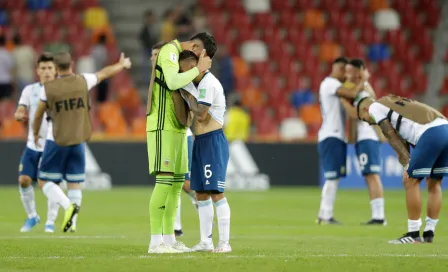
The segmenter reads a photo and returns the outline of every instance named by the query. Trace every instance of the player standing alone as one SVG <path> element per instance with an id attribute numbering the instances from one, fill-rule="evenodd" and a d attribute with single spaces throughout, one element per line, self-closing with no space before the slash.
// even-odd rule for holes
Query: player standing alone
<path id="1" fill-rule="evenodd" d="M 346 176 L 346 159 L 347 147 L 345 133 L 345 112 L 339 98 L 341 97 L 352 96 L 353 90 L 343 87 L 341 83 L 345 81 L 345 66 L 348 62 L 347 58 L 341 57 L 334 60 L 330 76 L 326 77 L 321 84 L 319 92 L 321 111 L 323 122 L 318 133 L 318 150 L 320 159 L 320 163 L 324 171 L 325 181 L 322 191 L 322 195 L 319 213 L 317 223 L 337 224 L 340 223 L 333 218 L 333 211 L 339 179 Z M 364 81 L 352 89 L 361 90 L 364 85 Z"/>
<path id="2" fill-rule="evenodd" d="M 28 137 L 27 146 L 22 155 L 19 168 L 19 185 L 20 197 L 28 217 L 20 231 L 27 232 L 31 230 L 40 220 L 36 210 L 34 189 L 31 182 L 37 181 L 38 168 L 45 142 L 43 139 L 39 140 L 40 147 L 34 143 L 33 132 L 33 125 L 34 117 L 39 101 L 40 93 L 45 83 L 54 79 L 56 74 L 53 55 L 50 53 L 44 53 L 37 59 L 37 73 L 39 77 L 39 82 L 26 86 L 22 92 L 15 115 L 16 120 L 22 122 L 28 122 Z M 59 207 L 55 202 L 48 201 L 48 211 L 47 220 L 44 231 L 47 232 L 54 232 L 54 223 L 56 219 Z M 39 133 L 44 138 L 47 134 L 47 121 L 44 120 Z"/>
<path id="3" fill-rule="evenodd" d="M 116 64 L 109 66 L 94 74 L 75 75 L 72 71 L 72 61 L 69 53 L 57 53 L 54 58 L 59 78 L 45 84 L 40 95 L 40 100 L 35 116 L 33 130 L 34 141 L 38 146 L 40 129 L 45 110 L 49 117 L 47 138 L 40 167 L 38 184 L 49 201 L 55 202 L 64 208 L 65 212 L 62 228 L 64 232 L 69 230 L 74 231 L 76 227 L 76 216 L 82 201 L 81 184 L 85 178 L 85 149 L 84 142 L 90 138 L 91 132 L 91 124 L 89 110 L 89 91 L 101 81 L 131 67 L 131 61 L 122 54 L 120 60 Z M 64 178 L 68 185 L 68 198 L 58 185 Z"/>
<path id="4" fill-rule="evenodd" d="M 230 231 L 230 207 L 224 194 L 226 173 L 229 156 L 229 145 L 222 129 L 224 122 L 224 116 L 226 108 L 226 101 L 222 85 L 214 75 L 207 71 L 196 78 L 193 82 L 197 87 L 197 91 L 194 85 L 190 84 L 182 92 L 187 99 L 190 108 L 196 116 L 195 135 L 195 141 L 193 147 L 192 172 L 191 190 L 196 191 L 200 224 L 201 241 L 190 250 L 192 251 L 212 251 L 218 253 L 226 253 L 232 251 L 229 241 Z M 216 208 L 216 214 L 218 219 L 219 243 L 215 250 L 212 239 L 212 233 L 214 214 L 213 203 Z M 197 59 L 193 53 L 189 52 L 182 52 L 180 61 L 192 61 L 192 66 L 196 65 Z"/>

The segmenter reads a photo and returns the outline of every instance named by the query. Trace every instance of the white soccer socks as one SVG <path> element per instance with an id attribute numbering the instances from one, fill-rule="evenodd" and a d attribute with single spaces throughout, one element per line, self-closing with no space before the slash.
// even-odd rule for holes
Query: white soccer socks
<path id="1" fill-rule="evenodd" d="M 322 193 L 321 200 L 319 215 L 318 216 L 320 219 L 327 220 L 331 219 L 333 216 L 333 210 L 336 197 L 336 194 L 338 186 L 338 181 L 340 180 L 327 180 L 324 185 L 322 189 Z"/>
<path id="2" fill-rule="evenodd" d="M 19 187 L 20 197 L 25 210 L 29 219 L 33 218 L 37 216 L 37 214 L 35 202 L 35 196 L 34 189 L 32 185 L 28 185 L 30 186 L 24 188 L 20 186 Z"/>
<path id="3" fill-rule="evenodd" d="M 230 218 L 231 214 L 229 205 L 226 198 L 224 198 L 214 203 L 216 208 L 216 213 L 218 221 L 219 238 L 220 242 L 224 242 L 228 244 L 229 243 L 230 233 Z"/>
<path id="4" fill-rule="evenodd" d="M 420 218 L 417 220 L 412 220 L 408 219 L 408 232 L 419 232 L 420 230 L 420 226 L 421 228 L 422 222 Z"/>
<path id="5" fill-rule="evenodd" d="M 66 210 L 69 208 L 70 204 L 70 199 L 67 197 L 59 186 L 52 182 L 46 182 L 42 189 L 42 190 L 44 194 L 49 200 L 50 201 L 58 203 L 61 206 Z"/>
<path id="6" fill-rule="evenodd" d="M 370 202 L 372 213 L 372 219 L 383 220 L 385 219 L 384 210 L 384 198 L 377 198 L 370 201 Z"/>
<path id="7" fill-rule="evenodd" d="M 46 225 L 54 225 L 55 222 L 57 217 L 59 208 L 59 204 L 56 202 L 55 202 L 48 200 L 48 205 L 47 218 Z"/>
<path id="8" fill-rule="evenodd" d="M 435 232 L 435 229 L 437 224 L 439 220 L 438 219 L 434 219 L 427 217 L 426 218 L 426 225 L 424 230 L 425 232 L 427 231 L 431 231 Z"/>
<path id="9" fill-rule="evenodd" d="M 82 193 L 81 189 L 69 189 L 67 194 L 69 199 L 71 203 L 75 203 L 76 205 L 81 206 L 82 200 Z M 72 228 L 76 228 L 76 226 L 78 214 L 75 214 L 72 220 Z"/>
<path id="10" fill-rule="evenodd" d="M 214 215 L 214 211 L 211 198 L 207 200 L 203 201 L 197 201 L 198 205 L 198 210 L 200 222 L 200 226 L 201 242 L 207 243 L 208 244 L 212 244 L 212 232 Z"/>

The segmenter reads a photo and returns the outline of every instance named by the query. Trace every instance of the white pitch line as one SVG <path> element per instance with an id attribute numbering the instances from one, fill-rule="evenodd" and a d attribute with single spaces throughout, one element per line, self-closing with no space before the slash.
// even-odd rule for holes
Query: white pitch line
<path id="1" fill-rule="evenodd" d="M 215 256 L 220 258 L 239 259 L 268 258 L 278 258 L 293 259 L 291 258 L 301 259 L 310 257 L 329 258 L 363 258 L 367 257 L 376 258 L 434 258 L 447 259 L 448 255 L 427 254 L 421 255 L 423 254 L 309 254 L 309 255 L 301 253 L 298 255 L 243 255 L 211 254 L 207 256 Z M 159 259 L 162 257 L 174 259 L 202 259 L 208 255 L 172 254 L 155 254 L 153 255 L 125 256 L 111 256 L 115 259 Z M 71 259 L 85 259 L 85 256 L 42 256 L 38 257 L 24 256 L 10 256 L 8 257 L 0 257 L 0 259 Z M 99 257 L 87 257 L 92 259 L 96 259 Z"/>
<path id="2" fill-rule="evenodd" d="M 54 236 L 50 234 L 49 235 L 31 236 L 0 236 L 0 240 L 21 239 L 123 239 L 127 237 L 125 236 L 103 236 L 99 235 L 91 236 L 74 236 L 70 235 L 62 236 Z"/>

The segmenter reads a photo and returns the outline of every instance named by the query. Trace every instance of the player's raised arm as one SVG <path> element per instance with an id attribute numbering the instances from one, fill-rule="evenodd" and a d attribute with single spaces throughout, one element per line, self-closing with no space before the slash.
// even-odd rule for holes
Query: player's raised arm
<path id="1" fill-rule="evenodd" d="M 120 58 L 118 62 L 112 65 L 106 67 L 96 73 L 98 80 L 97 84 L 104 80 L 109 78 L 117 74 L 123 70 L 126 69 L 130 69 L 132 65 L 131 61 L 129 57 L 125 57 L 124 53 L 121 53 Z"/>
<path id="2" fill-rule="evenodd" d="M 179 71 L 178 55 L 176 54 L 177 50 L 175 46 L 171 44 L 168 44 L 162 48 L 162 49 L 159 53 L 159 58 L 165 81 L 167 85 L 170 90 L 177 90 L 185 86 L 201 73 L 207 71 L 211 66 L 211 60 L 209 56 L 205 56 L 206 52 L 204 48 L 199 58 L 198 64 L 193 68 L 185 72 L 181 73 Z"/>

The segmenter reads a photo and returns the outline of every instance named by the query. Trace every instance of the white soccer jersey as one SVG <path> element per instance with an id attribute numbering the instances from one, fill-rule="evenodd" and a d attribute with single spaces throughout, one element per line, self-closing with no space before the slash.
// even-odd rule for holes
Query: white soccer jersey
<path id="1" fill-rule="evenodd" d="M 34 142 L 33 130 L 33 126 L 35 114 L 40 100 L 39 98 L 43 87 L 40 83 L 35 83 L 26 86 L 22 92 L 20 99 L 18 104 L 26 107 L 28 111 L 28 115 L 29 119 L 28 124 L 28 134 L 27 147 L 35 151 L 42 152 L 44 148 L 48 127 L 48 123 L 46 119 L 46 113 L 45 113 L 39 133 L 41 137 L 39 141 L 40 147 L 37 147 Z"/>
<path id="2" fill-rule="evenodd" d="M 190 128 L 188 128 L 187 131 L 187 137 L 192 136 L 193 136 L 193 134 Z"/>
<path id="3" fill-rule="evenodd" d="M 196 88 L 193 83 L 190 83 L 186 86 L 183 89 L 193 95 L 197 99 L 198 104 L 202 104 L 206 105 L 210 107 L 208 111 L 212 118 L 222 125 L 224 124 L 224 117 L 226 109 L 226 101 L 223 88 L 221 84 L 217 78 L 211 73 L 207 72 Z"/>
<path id="4" fill-rule="evenodd" d="M 97 85 L 98 81 L 96 74 L 92 73 L 85 73 L 81 75 L 85 78 L 87 85 L 89 91 L 94 87 Z M 53 130 L 53 128 L 51 120 L 49 120 L 48 123 L 48 130 L 46 139 L 49 140 L 54 141 Z M 45 103 L 47 100 L 47 98 L 44 87 L 42 87 L 41 90 L 40 96 L 40 100 L 44 101 Z"/>
<path id="5" fill-rule="evenodd" d="M 337 90 L 343 85 L 339 80 L 331 77 L 326 77 L 322 82 L 320 86 L 319 93 L 319 97 L 322 117 L 323 121 L 318 133 L 318 141 L 320 142 L 330 137 L 334 137 L 345 141 L 345 112 L 339 98 L 336 94 Z"/>
<path id="6" fill-rule="evenodd" d="M 403 117 L 401 123 L 400 129 L 398 132 L 402 138 L 411 144 L 416 145 L 420 137 L 427 129 L 438 126 L 448 124 L 447 120 L 439 118 L 427 124 L 422 125 L 411 120 Z M 382 104 L 375 102 L 369 107 L 369 113 L 378 125 L 379 124 L 386 119 L 390 109 Z M 395 112 L 393 112 L 391 118 L 391 123 L 393 127 L 396 127 L 397 121 L 399 115 Z"/>
<path id="7" fill-rule="evenodd" d="M 379 141 L 379 138 L 372 126 L 364 121 L 358 120 L 357 123 L 357 142 L 359 142 L 365 140 L 372 140 Z M 368 84 L 366 81 L 365 86 L 368 86 Z"/>

